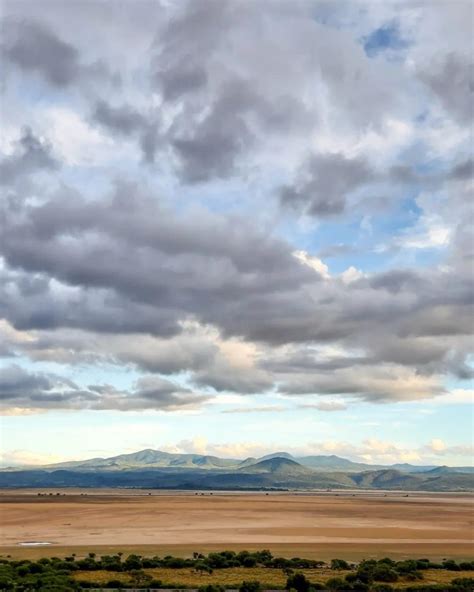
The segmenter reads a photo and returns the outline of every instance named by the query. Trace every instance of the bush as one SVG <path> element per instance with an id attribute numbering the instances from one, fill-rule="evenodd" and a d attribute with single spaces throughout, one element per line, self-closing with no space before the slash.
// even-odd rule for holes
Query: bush
<path id="1" fill-rule="evenodd" d="M 345 570 L 350 568 L 349 564 L 344 560 L 340 559 L 333 559 L 332 558 L 330 567 L 334 570 Z"/>
<path id="2" fill-rule="evenodd" d="M 351 585 L 351 590 L 355 592 L 369 592 L 369 585 L 359 580 L 357 580 Z"/>
<path id="3" fill-rule="evenodd" d="M 372 587 L 371 591 L 374 592 L 393 592 L 394 590 L 394 588 L 388 584 L 376 584 L 376 585 Z"/>
<path id="4" fill-rule="evenodd" d="M 406 573 L 406 578 L 409 582 L 410 581 L 422 580 L 424 576 L 423 575 L 420 571 L 414 571 L 407 574 Z"/>
<path id="5" fill-rule="evenodd" d="M 252 556 L 248 556 L 243 559 L 242 564 L 244 567 L 249 568 L 255 567 L 257 564 L 257 562 L 256 558 Z"/>
<path id="6" fill-rule="evenodd" d="M 404 560 L 406 561 L 397 562 L 395 567 L 398 573 L 401 574 L 407 574 L 411 572 L 416 572 L 418 569 L 418 565 L 417 561 L 411 560 Z"/>
<path id="7" fill-rule="evenodd" d="M 287 580 L 286 587 L 287 590 L 293 589 L 297 592 L 308 592 L 311 584 L 304 574 L 300 573 L 296 573 L 289 576 Z"/>
<path id="8" fill-rule="evenodd" d="M 219 585 L 218 585 L 208 584 L 210 585 L 200 587 L 197 592 L 226 592 L 224 587 Z"/>
<path id="9" fill-rule="evenodd" d="M 373 570 L 373 580 L 381 582 L 396 582 L 398 579 L 398 575 L 396 571 L 387 565 L 380 564 Z"/>
<path id="10" fill-rule="evenodd" d="M 457 592 L 472 592 L 474 589 L 474 578 L 457 578 L 452 580 L 451 584 Z"/>
<path id="11" fill-rule="evenodd" d="M 452 571 L 460 571 L 461 568 L 460 567 L 454 560 L 447 560 L 442 563 L 443 568 Z"/>
<path id="12" fill-rule="evenodd" d="M 261 590 L 261 585 L 259 581 L 243 581 L 240 587 L 239 588 L 239 592 L 260 592 Z"/>
<path id="13" fill-rule="evenodd" d="M 333 591 L 344 591 L 348 589 L 346 581 L 340 578 L 330 578 L 326 583 L 326 588 L 332 592 Z"/>
<path id="14" fill-rule="evenodd" d="M 459 565 L 460 569 L 465 571 L 474 570 L 474 561 L 472 562 L 460 562 Z"/>

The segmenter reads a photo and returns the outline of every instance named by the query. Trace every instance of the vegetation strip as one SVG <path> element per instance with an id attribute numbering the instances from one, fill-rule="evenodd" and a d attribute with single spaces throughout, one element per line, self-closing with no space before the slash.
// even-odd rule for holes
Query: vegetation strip
<path id="1" fill-rule="evenodd" d="M 237 588 L 241 592 L 260 592 L 265 589 L 284 589 L 294 592 L 312 592 L 318 590 L 333 592 L 391 592 L 401 590 L 408 592 L 471 592 L 474 588 L 474 561 L 457 562 L 451 559 L 436 563 L 426 559 L 395 561 L 389 558 L 364 560 L 357 564 L 349 563 L 342 559 L 334 559 L 329 563 L 310 559 L 275 557 L 267 550 L 254 552 L 244 551 L 239 552 L 225 551 L 205 555 L 195 552 L 191 558 L 172 557 L 148 557 L 132 554 L 125 557 L 121 554 L 97 556 L 93 552 L 81 560 L 72 555 L 62 559 L 56 557 L 40 559 L 36 561 L 0 558 L 0 591 L 24 592 L 37 590 L 44 592 L 60 592 L 99 589 L 115 590 L 137 589 L 192 589 L 201 592 L 220 592 Z"/>

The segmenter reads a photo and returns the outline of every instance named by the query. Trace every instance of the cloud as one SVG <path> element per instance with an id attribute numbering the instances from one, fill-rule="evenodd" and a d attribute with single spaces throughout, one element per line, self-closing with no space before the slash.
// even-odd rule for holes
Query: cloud
<path id="1" fill-rule="evenodd" d="M 49 84 L 59 89 L 67 87 L 81 79 L 92 79 L 109 75 L 104 65 L 99 62 L 87 65 L 82 63 L 79 50 L 73 45 L 62 39 L 46 26 L 40 22 L 27 19 L 18 20 L 10 17 L 7 28 L 5 39 L 1 47 L 2 53 L 7 60 L 25 73 L 33 73 L 39 75 Z"/>
<path id="2" fill-rule="evenodd" d="M 118 390 L 110 385 L 92 385 L 82 388 L 70 380 L 55 374 L 40 372 L 30 372 L 16 365 L 0 368 L 0 398 L 5 414 L 15 414 L 32 413 L 56 409 L 71 410 L 87 409 L 92 410 L 142 411 L 147 410 L 176 411 L 184 409 L 195 409 L 208 400 L 209 396 L 193 392 L 158 376 L 146 376 L 138 379 L 131 391 Z"/>
<path id="3" fill-rule="evenodd" d="M 302 263 L 313 269 L 321 276 L 326 279 L 330 278 L 329 270 L 328 266 L 320 259 L 316 257 L 309 255 L 306 251 L 300 250 L 294 252 L 293 255 Z"/>
<path id="4" fill-rule="evenodd" d="M 469 359 L 472 310 L 471 164 L 466 99 L 470 92 L 469 55 L 471 29 L 466 7 L 383 5 L 342 6 L 285 1 L 263 8 L 263 3 L 207 0 L 179 3 L 143 2 L 115 11 L 113 19 L 101 3 L 5 2 L 5 59 L 15 68 L 4 84 L 7 115 L 24 134 L 0 165 L 7 192 L 0 204 L 0 306 L 1 356 L 27 356 L 34 365 L 44 361 L 62 363 L 65 377 L 76 364 L 130 366 L 145 378 L 160 374 L 207 393 L 307 395 L 308 403 L 322 409 L 332 395 L 378 403 L 420 399 L 445 401 L 447 379 L 467 380 L 473 374 Z M 39 392 L 53 395 L 76 408 L 97 408 L 101 403 L 126 409 L 131 399 L 146 408 L 154 397 L 139 383 L 125 394 L 112 385 L 96 391 L 33 372 L 33 378 L 52 381 Z M 157 397 L 165 405 L 183 406 L 191 395 L 187 390 L 168 394 L 158 384 Z M 362 232 L 370 219 L 371 232 Z"/>
<path id="5" fill-rule="evenodd" d="M 251 413 L 249 414 L 256 413 L 277 413 L 287 411 L 287 408 L 283 406 L 273 405 L 265 405 L 267 406 L 253 407 L 233 408 L 222 411 L 222 413 L 229 414 L 238 414 L 245 413 L 243 414 Z"/>
<path id="6" fill-rule="evenodd" d="M 13 154 L 0 161 L 0 184 L 11 185 L 27 176 L 39 171 L 53 171 L 59 168 L 60 164 L 58 160 L 53 156 L 51 145 L 43 139 L 36 137 L 30 128 L 24 128 L 21 135 L 16 144 Z"/>
<path id="7" fill-rule="evenodd" d="M 296 457 L 316 455 L 337 455 L 358 462 L 373 464 L 411 463 L 420 465 L 427 464 L 437 465 L 439 461 L 439 451 L 433 451 L 430 444 L 414 447 L 403 444 L 375 438 L 369 438 L 356 443 L 333 440 L 328 440 L 320 442 L 307 442 L 297 447 L 285 447 L 285 451 Z M 239 441 L 235 442 L 215 443 L 209 442 L 208 438 L 197 435 L 194 439 L 184 440 L 166 448 L 169 452 L 182 453 L 208 454 L 232 458 L 244 458 L 251 457 L 258 458 L 281 449 L 281 444 L 276 443 L 263 445 L 258 442 Z M 456 445 L 445 446 L 442 455 L 472 456 L 472 446 Z"/>
<path id="8" fill-rule="evenodd" d="M 156 153 L 162 140 L 159 133 L 159 128 L 160 124 L 158 115 L 155 113 L 149 119 L 129 105 L 112 106 L 103 100 L 99 100 L 94 107 L 92 117 L 92 121 L 106 129 L 110 132 L 119 136 L 125 137 L 136 136 L 138 137 L 144 160 L 149 163 L 153 163 L 155 158 Z"/>
<path id="9" fill-rule="evenodd" d="M 59 87 L 68 85 L 79 75 L 80 69 L 78 52 L 76 48 L 60 39 L 53 33 L 40 24 L 33 22 L 23 22 L 11 23 L 8 32 L 10 37 L 4 47 L 4 53 L 10 61 L 25 71 L 35 71 L 42 75 L 52 84 Z"/>
<path id="10" fill-rule="evenodd" d="M 315 453 L 340 455 L 361 462 L 366 462 L 372 464 L 411 463 L 418 464 L 437 464 L 438 450 L 433 449 L 433 441 L 438 448 L 443 442 L 438 439 L 434 439 L 431 444 L 418 447 L 414 447 L 374 438 L 370 438 L 356 444 L 340 441 L 332 441 L 310 444 Z M 472 447 L 455 445 L 442 447 L 443 453 L 468 457 L 472 452 Z"/>
<path id="11" fill-rule="evenodd" d="M 462 124 L 472 121 L 474 92 L 474 66 L 471 54 L 464 55 L 453 52 L 435 60 L 425 69 L 419 71 L 420 78 L 430 89 L 446 111 Z"/>
<path id="12" fill-rule="evenodd" d="M 326 155 L 316 155 L 310 158 L 293 184 L 284 186 L 279 191 L 280 200 L 283 205 L 302 210 L 309 215 L 325 217 L 340 214 L 345 210 L 348 195 L 371 180 L 372 175 L 367 164 L 360 159 L 349 159 L 340 154 L 330 154 Z"/>
<path id="13" fill-rule="evenodd" d="M 31 344 L 15 344 L 16 351 L 28 351 L 32 357 L 67 356 L 68 351 L 87 357 L 135 364 L 147 371 L 169 373 L 192 370 L 191 380 L 200 388 L 247 393 L 271 391 L 277 384 L 281 392 L 296 394 L 351 394 L 367 400 L 384 401 L 435 397 L 443 393 L 443 375 L 451 374 L 464 379 L 471 375 L 467 362 L 471 294 L 466 249 L 449 265 L 433 269 L 397 269 L 366 274 L 353 273 L 331 277 L 324 263 L 301 250 L 296 253 L 290 244 L 237 217 L 196 210 L 177 213 L 135 185 L 118 183 L 112 194 L 90 201 L 77 194 L 66 198 L 63 191 L 39 202 L 20 201 L 3 203 L 0 245 L 6 264 L 1 271 L 4 289 L 0 298 L 0 313 L 17 330 L 42 332 Z M 337 343 L 359 353 L 320 359 L 304 348 L 316 344 Z M 257 346 L 248 365 L 235 364 L 236 349 L 226 355 L 221 345 L 234 340 Z M 199 336 L 186 328 L 191 322 L 202 328 Z"/>
<path id="14" fill-rule="evenodd" d="M 341 411 L 345 410 L 349 407 L 342 401 L 330 401 L 332 400 L 325 401 L 323 400 L 317 403 L 308 403 L 299 405 L 300 408 L 305 409 L 313 409 L 326 412 Z"/>

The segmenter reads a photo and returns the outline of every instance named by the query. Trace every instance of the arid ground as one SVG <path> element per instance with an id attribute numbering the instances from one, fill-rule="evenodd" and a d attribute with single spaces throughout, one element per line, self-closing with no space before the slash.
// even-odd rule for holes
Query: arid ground
<path id="1" fill-rule="evenodd" d="M 60 495 L 40 495 L 31 490 L 11 491 L 3 490 L 0 494 L 0 554 L 29 557 L 75 552 L 79 555 L 91 551 L 106 553 L 114 551 L 183 555 L 196 551 L 207 552 L 211 550 L 268 548 L 278 555 L 326 559 L 340 557 L 354 560 L 370 556 L 449 558 L 468 559 L 474 555 L 474 530 L 473 497 L 468 495 L 440 494 L 371 493 L 309 494 L 226 494 L 217 492 L 204 494 L 167 492 L 91 491 L 63 490 Z M 43 547 L 22 546 L 22 543 L 51 543 Z"/>

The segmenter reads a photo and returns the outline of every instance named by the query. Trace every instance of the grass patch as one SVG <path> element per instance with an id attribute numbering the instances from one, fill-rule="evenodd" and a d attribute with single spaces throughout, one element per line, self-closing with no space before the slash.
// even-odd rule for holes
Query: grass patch
<path id="1" fill-rule="evenodd" d="M 190 568 L 177 569 L 165 568 L 152 568 L 142 570 L 157 580 L 161 580 L 164 586 L 175 588 L 183 587 L 196 588 L 210 584 L 218 584 L 230 588 L 238 588 L 244 580 L 258 580 L 264 588 L 283 589 L 287 580 L 287 576 L 282 570 L 259 567 L 252 568 L 236 567 L 216 570 L 211 574 L 200 574 Z M 103 584 L 114 578 L 125 583 L 130 583 L 130 577 L 125 573 L 99 570 L 97 571 L 80 571 L 73 575 L 79 581 L 95 582 Z M 319 569 L 315 570 L 302 570 L 310 581 L 322 583 L 335 575 L 343 577 L 350 571 L 340 571 L 336 572 L 329 569 Z"/>
<path id="2" fill-rule="evenodd" d="M 190 568 L 179 569 L 163 568 L 154 568 L 142 570 L 157 580 L 161 580 L 163 585 L 172 588 L 196 588 L 210 584 L 218 584 L 230 588 L 238 588 L 244 580 L 256 580 L 261 582 L 263 588 L 276 589 L 284 589 L 288 576 L 279 569 L 272 569 L 261 567 L 249 568 L 239 567 L 216 570 L 211 574 L 200 575 Z M 398 582 L 391 584 L 394 588 L 402 589 L 410 586 L 428 584 L 449 584 L 453 579 L 472 577 L 472 572 L 466 571 L 455 572 L 447 570 L 428 569 L 423 571 L 423 580 L 414 582 L 402 577 Z M 124 572 L 114 572 L 102 570 L 95 571 L 81 571 L 74 574 L 75 580 L 103 584 L 111 580 L 119 580 L 125 584 L 130 583 L 130 576 Z M 320 569 L 301 570 L 312 583 L 324 583 L 329 579 L 335 577 L 344 578 L 350 571 L 340 570 L 336 571 L 324 568 Z"/>

